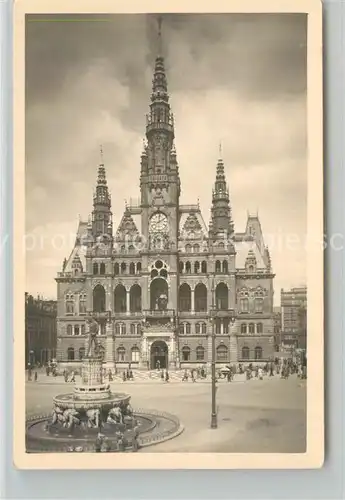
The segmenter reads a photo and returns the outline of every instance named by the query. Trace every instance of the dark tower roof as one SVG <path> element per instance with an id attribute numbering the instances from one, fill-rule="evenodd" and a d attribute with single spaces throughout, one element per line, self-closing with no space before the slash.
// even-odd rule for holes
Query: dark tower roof
<path id="1" fill-rule="evenodd" d="M 211 222 L 210 227 L 210 237 L 224 236 L 231 237 L 234 232 L 234 227 L 232 219 L 229 195 L 229 190 L 226 181 L 224 165 L 223 159 L 222 159 L 220 154 L 217 164 L 216 173 L 216 178 L 212 192 Z"/>

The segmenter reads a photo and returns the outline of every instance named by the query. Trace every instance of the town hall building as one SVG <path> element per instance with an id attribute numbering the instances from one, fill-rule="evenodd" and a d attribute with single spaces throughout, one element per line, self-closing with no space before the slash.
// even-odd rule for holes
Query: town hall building
<path id="1" fill-rule="evenodd" d="M 62 364 L 77 366 L 85 355 L 87 338 L 87 318 L 94 317 L 99 325 L 99 344 L 108 367 L 127 367 L 130 362 L 132 368 L 152 369 L 158 367 L 172 369 L 211 363 L 212 349 L 212 335 L 215 335 L 216 361 L 219 366 L 241 362 L 256 362 L 270 360 L 274 355 L 273 272 L 268 248 L 265 244 L 258 215 L 248 215 L 245 232 L 235 232 L 223 159 L 219 157 L 216 167 L 209 226 L 205 224 L 199 204 L 184 205 L 180 203 L 180 176 L 174 140 L 174 121 L 170 106 L 163 56 L 156 57 L 150 105 L 146 126 L 146 138 L 141 156 L 140 181 L 140 202 L 126 206 L 118 227 L 114 229 L 110 195 L 103 161 L 99 168 L 92 213 L 87 223 L 80 220 L 74 248 L 57 275 L 57 359 Z"/>

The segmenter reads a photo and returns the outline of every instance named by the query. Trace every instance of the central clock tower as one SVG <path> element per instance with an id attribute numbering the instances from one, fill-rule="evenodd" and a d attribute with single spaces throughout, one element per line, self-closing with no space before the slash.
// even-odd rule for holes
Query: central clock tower
<path id="1" fill-rule="evenodd" d="M 161 258 L 168 266 L 168 277 L 169 293 L 168 308 L 177 309 L 177 301 L 178 237 L 179 214 L 180 181 L 174 143 L 174 119 L 171 112 L 163 57 L 159 54 L 156 59 L 152 87 L 151 99 L 149 112 L 146 117 L 146 137 L 141 158 L 141 174 L 140 178 L 142 231 L 145 243 L 145 248 L 142 252 L 143 262 L 143 270 L 148 268 L 157 257 Z M 150 285 L 150 280 L 148 276 L 148 289 Z"/>

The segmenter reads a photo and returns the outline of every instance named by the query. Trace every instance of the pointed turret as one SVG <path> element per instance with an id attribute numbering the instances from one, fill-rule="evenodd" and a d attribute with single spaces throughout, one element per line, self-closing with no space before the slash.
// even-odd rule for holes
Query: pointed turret
<path id="1" fill-rule="evenodd" d="M 92 226 L 92 235 L 97 238 L 102 235 L 112 235 L 109 231 L 109 223 L 112 217 L 111 208 L 111 199 L 108 188 L 106 177 L 106 172 L 103 160 L 103 152 L 101 148 L 101 162 L 98 167 L 98 175 L 95 193 L 93 199 Z"/>
<path id="2" fill-rule="evenodd" d="M 210 224 L 210 233 L 211 237 L 215 238 L 218 236 L 224 237 L 224 235 L 231 237 L 234 232 L 234 227 L 232 219 L 228 188 L 226 182 L 223 160 L 220 153 L 217 165 L 216 174 L 216 178 L 213 191 L 212 192 L 212 197 L 211 218 L 212 224 Z"/>
<path id="3" fill-rule="evenodd" d="M 171 203 L 171 206 L 178 206 L 178 201 L 180 194 L 180 183 L 179 172 L 174 143 L 174 120 L 170 107 L 167 80 L 165 69 L 162 47 L 162 40 L 161 25 L 162 19 L 161 16 L 158 20 L 157 56 L 155 60 L 149 109 L 149 112 L 146 117 L 146 136 L 147 142 L 141 155 L 141 174 L 140 178 L 141 196 L 141 205 L 146 207 L 156 203 L 157 194 L 156 189 L 161 191 L 166 189 L 165 202 Z"/>
<path id="4" fill-rule="evenodd" d="M 152 168 L 154 173 L 160 174 L 169 170 L 171 156 L 170 156 L 174 138 L 174 125 L 173 116 L 170 109 L 167 81 L 162 53 L 161 17 L 159 20 L 158 39 L 158 54 L 156 58 L 152 86 L 150 110 L 147 116 L 146 136 L 148 141 L 149 161 L 149 168 Z"/>

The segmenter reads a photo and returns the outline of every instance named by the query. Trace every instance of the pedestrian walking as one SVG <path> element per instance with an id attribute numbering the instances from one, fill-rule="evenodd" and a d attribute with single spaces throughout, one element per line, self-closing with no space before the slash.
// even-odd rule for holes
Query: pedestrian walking
<path id="1" fill-rule="evenodd" d="M 34 380 L 36 383 L 38 379 L 38 375 L 37 371 L 35 371 L 34 376 Z"/>
<path id="2" fill-rule="evenodd" d="M 169 382 L 169 375 L 168 370 L 166 370 L 165 377 L 165 381 L 168 382 Z"/>

